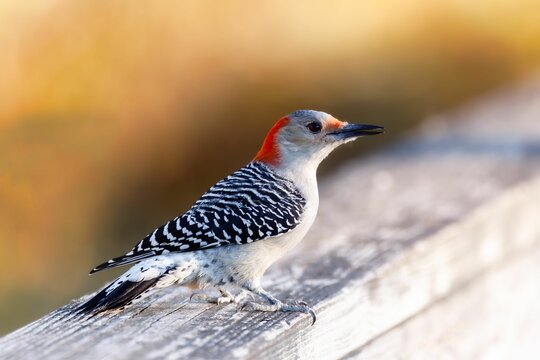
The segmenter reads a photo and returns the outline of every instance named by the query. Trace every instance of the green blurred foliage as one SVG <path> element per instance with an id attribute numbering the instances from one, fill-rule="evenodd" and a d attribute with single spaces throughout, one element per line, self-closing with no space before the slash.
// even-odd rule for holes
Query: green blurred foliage
<path id="1" fill-rule="evenodd" d="M 119 273 L 113 270 L 88 278 L 84 275 L 95 264 L 126 251 L 154 227 L 182 212 L 216 180 L 250 160 L 273 121 L 297 108 L 326 110 L 342 120 L 382 124 L 388 128 L 388 135 L 353 145 L 328 160 L 321 172 L 329 171 L 336 162 L 392 139 L 428 115 L 456 105 L 483 92 L 506 85 L 534 71 L 540 62 L 540 2 L 527 0 L 475 1 L 386 0 L 369 2 L 348 1 L 248 2 L 181 1 L 173 2 L 83 1 L 73 2 L 54 0 L 16 2 L 0 1 L 0 127 L 0 332 L 7 332 L 90 290 L 94 290 Z"/>

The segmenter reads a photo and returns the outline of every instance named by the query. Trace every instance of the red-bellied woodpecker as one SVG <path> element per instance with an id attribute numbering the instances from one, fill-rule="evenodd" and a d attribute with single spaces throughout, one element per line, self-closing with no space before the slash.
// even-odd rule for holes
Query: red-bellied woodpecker
<path id="1" fill-rule="evenodd" d="M 201 300 L 218 303 L 242 302 L 246 295 L 254 295 L 263 302 L 244 302 L 243 309 L 265 311 L 303 312 L 311 314 L 315 322 L 315 312 L 303 302 L 283 303 L 261 287 L 260 281 L 267 268 L 302 240 L 314 222 L 319 202 L 316 171 L 321 161 L 338 146 L 361 136 L 383 133 L 381 126 L 349 124 L 338 120 L 327 113 L 309 110 L 298 110 L 279 120 L 268 133 L 262 146 L 253 161 L 211 187 L 186 213 L 171 220 L 148 235 L 128 253 L 97 266 L 90 273 L 130 263 L 137 264 L 78 308 L 84 312 L 121 308 L 131 303 L 152 288 L 159 288 L 176 284 L 194 286 L 203 289 L 214 286 L 222 296 L 214 297 L 199 293 Z"/>

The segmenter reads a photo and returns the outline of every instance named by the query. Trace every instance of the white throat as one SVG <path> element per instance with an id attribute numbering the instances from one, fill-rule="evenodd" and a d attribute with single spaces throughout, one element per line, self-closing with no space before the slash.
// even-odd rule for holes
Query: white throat
<path id="1" fill-rule="evenodd" d="M 287 144 L 281 144 L 281 156 L 279 166 L 276 167 L 276 171 L 285 177 L 294 182 L 295 184 L 308 201 L 313 201 L 318 207 L 318 188 L 316 174 L 319 165 L 336 146 L 328 145 L 320 149 L 314 149 L 311 153 L 301 152 L 292 146 L 288 147 Z"/>

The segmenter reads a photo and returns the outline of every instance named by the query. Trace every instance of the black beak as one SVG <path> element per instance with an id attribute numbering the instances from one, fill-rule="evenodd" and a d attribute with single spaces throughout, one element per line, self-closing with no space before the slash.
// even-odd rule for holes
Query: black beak
<path id="1" fill-rule="evenodd" d="M 328 135 L 337 137 L 341 139 L 345 139 L 355 137 L 374 135 L 384 133 L 384 127 L 379 126 L 375 125 L 355 124 L 348 124 L 337 130 L 328 134 Z"/>

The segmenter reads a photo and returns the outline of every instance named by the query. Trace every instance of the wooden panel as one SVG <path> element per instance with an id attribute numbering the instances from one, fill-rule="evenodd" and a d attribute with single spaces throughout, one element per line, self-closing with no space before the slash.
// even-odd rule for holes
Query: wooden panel
<path id="1" fill-rule="evenodd" d="M 433 304 L 425 311 L 389 331 L 360 349 L 346 356 L 347 359 L 515 359 L 537 359 L 540 352 L 539 334 L 540 330 L 540 299 L 540 285 L 533 274 L 540 274 L 540 248 L 507 262 L 467 284 L 450 295 Z"/>

